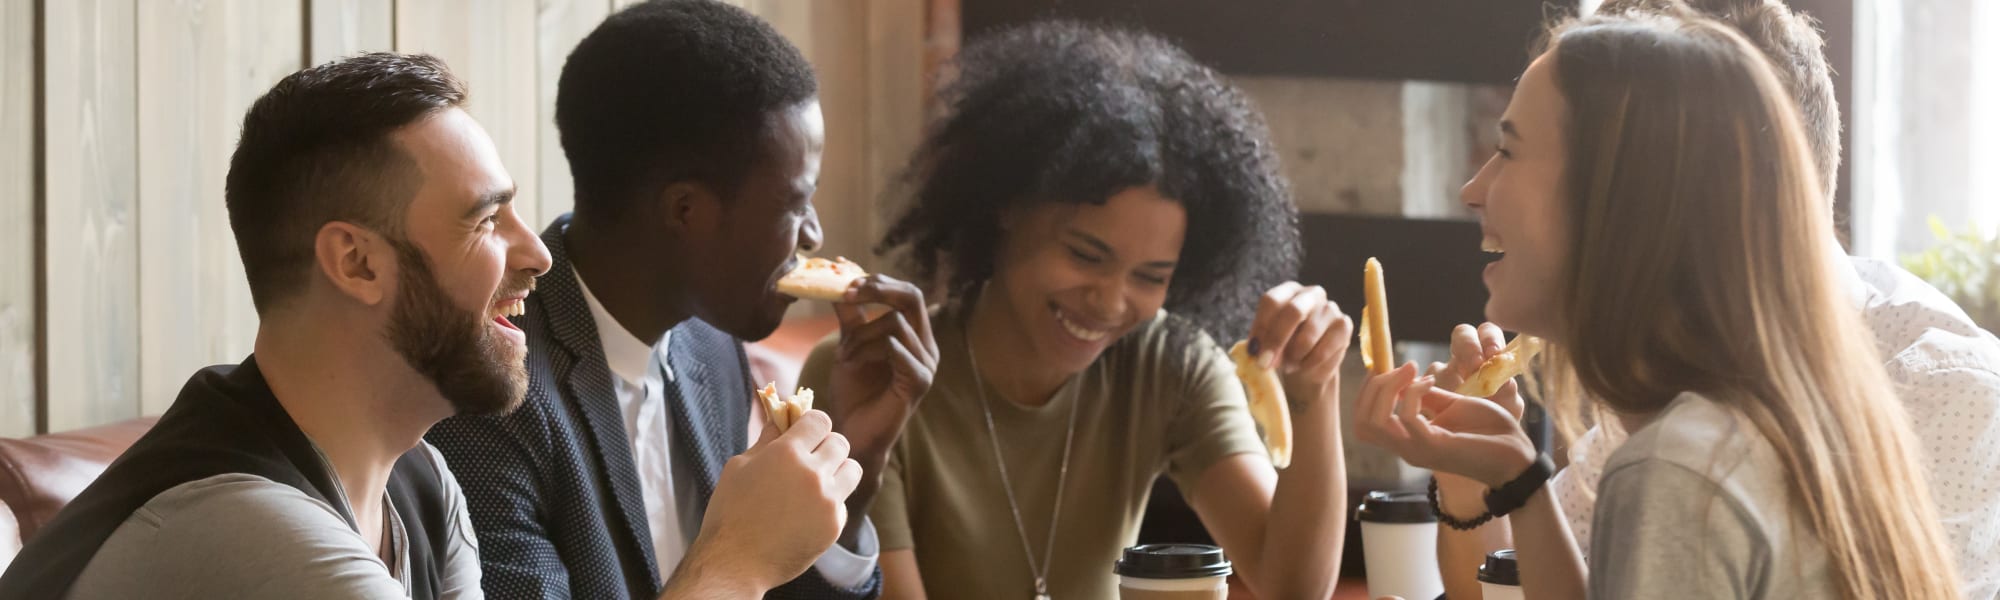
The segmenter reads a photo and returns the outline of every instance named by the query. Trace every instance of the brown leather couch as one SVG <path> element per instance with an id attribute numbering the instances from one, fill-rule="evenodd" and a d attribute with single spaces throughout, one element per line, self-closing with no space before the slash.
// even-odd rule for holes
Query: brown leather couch
<path id="1" fill-rule="evenodd" d="M 106 469 L 108 465 L 152 426 L 157 418 L 145 417 L 101 426 L 22 439 L 0 439 L 0 514 L 0 555 L 0 567 L 10 562 L 24 540 L 30 537 Z"/>

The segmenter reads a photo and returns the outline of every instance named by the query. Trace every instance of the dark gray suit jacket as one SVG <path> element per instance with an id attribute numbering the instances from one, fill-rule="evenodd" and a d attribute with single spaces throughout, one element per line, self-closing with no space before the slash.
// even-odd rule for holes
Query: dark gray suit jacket
<path id="1" fill-rule="evenodd" d="M 492 598 L 653 599 L 662 589 L 641 489 L 621 411 L 596 325 L 567 258 L 563 233 L 570 219 L 566 214 L 541 235 L 552 256 L 552 266 L 526 301 L 526 315 L 512 319 L 527 335 L 529 384 L 525 404 L 507 416 L 451 418 L 435 426 L 426 438 L 444 454 L 467 497 L 479 543 L 484 591 Z M 682 401 L 669 396 L 673 461 L 694 461 L 700 503 L 680 506 L 684 523 L 699 522 L 725 461 L 746 449 L 752 385 L 741 341 L 694 318 L 673 329 L 668 359 Z M 857 590 L 836 589 L 810 568 L 799 578 L 769 593 L 768 598 L 827 599 L 872 598 L 880 593 L 879 569 Z"/>

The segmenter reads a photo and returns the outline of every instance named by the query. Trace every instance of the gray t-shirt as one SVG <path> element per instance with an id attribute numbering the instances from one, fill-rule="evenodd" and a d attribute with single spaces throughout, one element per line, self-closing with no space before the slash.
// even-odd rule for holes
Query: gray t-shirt
<path id="1" fill-rule="evenodd" d="M 69 598 L 279 598 L 306 599 L 408 598 L 408 541 L 400 518 L 385 497 L 389 563 L 377 555 L 337 507 L 313 498 L 292 487 L 253 475 L 229 473 L 185 483 L 162 492 L 135 511 L 105 542 L 71 587 Z M 477 544 L 461 490 L 436 449 L 423 445 L 444 486 L 455 523 L 440 571 L 440 598 L 482 599 Z"/>
<path id="2" fill-rule="evenodd" d="M 1631 436 L 1609 459 L 1600 483 L 1593 531 L 1589 596 L 1595 598 L 1644 599 L 1715 598 L 1768 599 L 1837 597 L 1824 547 L 1789 502 L 1784 469 L 1772 445 L 1752 424 L 1729 408 L 1690 392 L 1674 400 L 1656 420 Z"/>

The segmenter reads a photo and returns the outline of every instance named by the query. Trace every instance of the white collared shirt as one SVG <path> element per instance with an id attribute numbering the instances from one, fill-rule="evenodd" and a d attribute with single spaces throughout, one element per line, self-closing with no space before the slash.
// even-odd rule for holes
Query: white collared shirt
<path id="1" fill-rule="evenodd" d="M 1964 312 L 1941 293 L 1904 270 L 1879 260 L 1852 258 L 1843 278 L 1886 362 L 1885 366 L 1926 455 L 1932 494 L 1958 562 L 1963 593 L 1969 598 L 2000 598 L 2000 339 L 1976 326 Z M 1570 464 L 1550 484 L 1585 557 L 1589 556 L 1596 490 L 1606 462 L 1628 436 L 1614 421 L 1586 432 L 1570 449 Z"/>
<path id="2" fill-rule="evenodd" d="M 700 505 L 686 464 L 677 469 L 671 455 L 672 442 L 669 407 L 665 406 L 664 386 L 673 385 L 676 375 L 667 359 L 671 330 L 655 345 L 647 346 L 606 311 L 577 272 L 576 279 L 593 318 L 613 380 L 633 458 L 643 492 L 647 520 L 661 576 L 669 578 L 685 555 L 694 534 L 699 532 L 700 515 L 690 515 L 684 520 L 677 507 Z M 864 523 L 856 553 L 834 544 L 813 565 L 825 580 L 836 587 L 853 588 L 865 582 L 875 569 L 880 553 L 872 523 Z M 660 369 L 652 368 L 657 359 Z"/>

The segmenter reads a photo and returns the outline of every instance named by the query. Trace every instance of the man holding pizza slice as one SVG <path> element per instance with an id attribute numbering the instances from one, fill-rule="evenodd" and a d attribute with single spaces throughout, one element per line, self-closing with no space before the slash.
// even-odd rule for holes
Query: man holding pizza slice
<path id="1" fill-rule="evenodd" d="M 555 121 L 575 180 L 575 209 L 543 233 L 553 264 L 516 324 L 528 334 L 530 386 L 523 408 L 505 417 L 453 419 L 434 428 L 428 439 L 441 449 L 466 490 L 481 549 L 486 594 L 506 598 L 625 598 L 680 597 L 869 598 L 879 594 L 878 544 L 866 516 L 885 461 L 915 403 L 929 389 L 937 358 L 922 294 L 911 284 L 849 268 L 811 294 L 779 292 L 780 276 L 823 259 L 802 259 L 822 242 L 812 200 L 824 144 L 814 73 L 799 52 L 766 23 L 736 7 L 708 0 L 652 0 L 621 11 L 603 22 L 569 55 L 559 79 Z M 844 336 L 836 375 L 817 392 L 840 402 L 832 415 L 802 405 L 776 422 L 754 395 L 742 342 L 768 337 L 802 295 L 833 302 Z M 878 303 L 892 309 L 871 320 L 860 307 Z"/>

